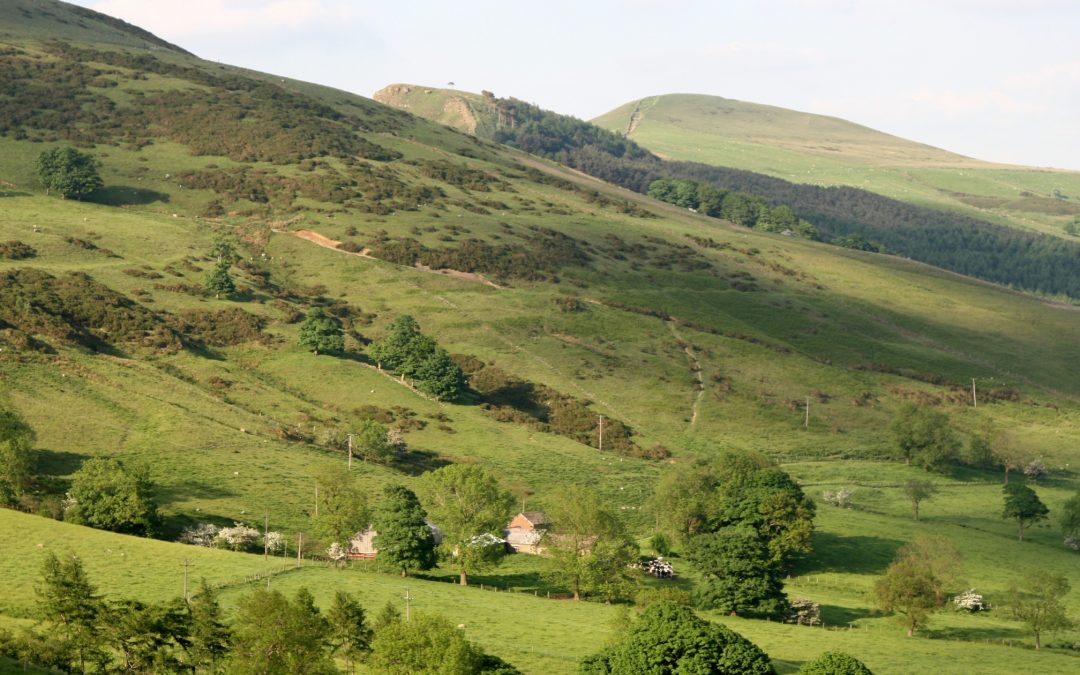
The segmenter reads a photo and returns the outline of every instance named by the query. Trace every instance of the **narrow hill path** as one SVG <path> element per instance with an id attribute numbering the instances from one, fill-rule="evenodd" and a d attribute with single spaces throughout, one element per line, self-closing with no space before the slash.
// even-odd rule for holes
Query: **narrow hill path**
<path id="1" fill-rule="evenodd" d="M 697 421 L 699 413 L 699 409 L 705 390 L 705 386 L 701 364 L 694 351 L 691 344 L 682 338 L 675 320 L 670 320 L 663 322 L 667 325 L 678 344 L 682 346 L 687 358 L 690 368 L 696 379 L 695 389 L 696 393 L 691 408 L 690 426 L 694 426 Z"/>
<path id="2" fill-rule="evenodd" d="M 302 229 L 293 231 L 283 230 L 274 230 L 274 232 L 292 235 L 328 249 L 347 255 L 386 262 L 371 255 L 371 249 L 366 247 L 358 252 L 350 252 L 338 247 L 342 243 L 311 230 Z M 445 276 L 482 284 L 498 289 L 503 288 L 478 273 L 473 273 L 450 269 L 436 269 L 418 264 L 410 268 L 401 264 L 402 267 Z"/>

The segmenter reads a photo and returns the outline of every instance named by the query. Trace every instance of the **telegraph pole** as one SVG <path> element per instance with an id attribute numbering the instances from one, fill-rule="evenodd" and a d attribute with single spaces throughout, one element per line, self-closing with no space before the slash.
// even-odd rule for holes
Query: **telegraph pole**
<path id="1" fill-rule="evenodd" d="M 603 415 L 599 415 L 599 440 L 598 447 L 599 451 L 603 451 Z"/>
<path id="2" fill-rule="evenodd" d="M 406 616 L 406 621 L 410 621 L 410 604 L 413 599 L 409 591 L 409 589 L 407 586 L 406 592 L 403 598 L 405 602 Z"/>
<path id="3" fill-rule="evenodd" d="M 977 408 L 976 385 L 976 379 L 972 377 L 972 391 L 973 407 Z"/>
<path id="4" fill-rule="evenodd" d="M 185 602 L 189 602 L 188 585 L 188 568 L 193 565 L 188 558 L 184 558 L 182 564 L 183 569 L 184 567 L 183 586 L 183 595 Z"/>
<path id="5" fill-rule="evenodd" d="M 264 512 L 264 560 L 268 559 L 268 541 L 267 537 L 268 533 L 268 512 Z"/>
<path id="6" fill-rule="evenodd" d="M 348 456 L 348 468 L 351 470 L 352 461 L 353 457 L 353 440 L 354 434 L 351 433 L 347 434 Z"/>
<path id="7" fill-rule="evenodd" d="M 806 405 L 805 414 L 804 429 L 808 429 L 809 420 L 810 402 L 810 398 L 808 395 L 806 398 Z"/>

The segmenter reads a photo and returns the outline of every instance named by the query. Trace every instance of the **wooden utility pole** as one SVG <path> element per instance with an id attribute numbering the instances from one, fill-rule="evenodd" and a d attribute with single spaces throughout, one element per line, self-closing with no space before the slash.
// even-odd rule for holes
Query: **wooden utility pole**
<path id="1" fill-rule="evenodd" d="M 808 395 L 806 398 L 806 404 L 804 425 L 804 429 L 808 429 L 809 420 L 810 402 L 810 398 Z"/>
<path id="2" fill-rule="evenodd" d="M 409 591 L 409 589 L 407 586 L 406 592 L 403 598 L 405 602 L 406 616 L 406 621 L 410 621 L 410 604 L 413 599 Z"/>
<path id="3" fill-rule="evenodd" d="M 315 494 L 314 511 L 314 515 L 317 519 L 318 515 L 319 500 L 318 491 L 318 485 L 316 481 L 315 486 Z"/>
<path id="4" fill-rule="evenodd" d="M 977 408 L 976 384 L 976 379 L 972 377 L 972 389 L 973 407 Z"/>
<path id="5" fill-rule="evenodd" d="M 352 461 L 353 457 L 353 440 L 354 434 L 351 433 L 347 434 L 348 458 L 348 468 L 351 470 Z"/>
<path id="6" fill-rule="evenodd" d="M 185 602 L 189 602 L 188 585 L 188 568 L 193 565 L 188 558 L 184 558 L 182 564 L 183 569 L 184 567 L 183 586 L 183 595 Z"/>
<path id="7" fill-rule="evenodd" d="M 603 451 L 603 416 L 599 414 L 599 438 L 598 447 L 599 451 Z"/>
<path id="8" fill-rule="evenodd" d="M 298 534 L 297 560 L 297 567 L 300 567 L 302 558 L 302 532 Z"/>

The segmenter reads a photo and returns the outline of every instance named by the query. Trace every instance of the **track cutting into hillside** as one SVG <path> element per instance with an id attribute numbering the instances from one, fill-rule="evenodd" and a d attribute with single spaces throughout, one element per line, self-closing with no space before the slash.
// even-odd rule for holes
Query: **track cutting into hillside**
<path id="1" fill-rule="evenodd" d="M 314 231 L 302 229 L 293 231 L 281 230 L 273 230 L 279 233 L 290 234 L 325 248 L 347 255 L 386 262 L 371 255 L 371 249 L 366 247 L 357 252 L 348 251 L 340 248 L 342 242 L 332 239 Z M 498 289 L 503 288 L 479 274 L 450 269 L 436 269 L 418 264 L 412 267 L 399 265 L 408 269 L 412 269 L 482 284 Z"/>
<path id="2" fill-rule="evenodd" d="M 676 340 L 683 349 L 686 355 L 691 371 L 694 375 L 696 380 L 695 388 L 696 392 L 691 408 L 690 425 L 694 427 L 698 418 L 700 405 L 705 391 L 705 387 L 701 364 L 696 355 L 691 344 L 684 339 L 679 332 L 676 320 L 668 320 L 664 322 Z"/>

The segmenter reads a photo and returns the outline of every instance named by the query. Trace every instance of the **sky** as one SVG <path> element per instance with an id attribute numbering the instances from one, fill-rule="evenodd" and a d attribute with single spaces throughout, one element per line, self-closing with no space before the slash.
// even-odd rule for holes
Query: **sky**
<path id="1" fill-rule="evenodd" d="M 77 4 L 124 19 L 207 59 L 327 85 L 367 96 L 393 82 L 443 87 L 452 81 L 458 89 L 515 97 L 588 120 L 630 101 L 664 93 L 700 93 L 835 116 L 902 137 L 989 161 L 1080 170 L 1080 0 L 542 0 L 528 3 L 497 0 L 75 0 Z"/>

